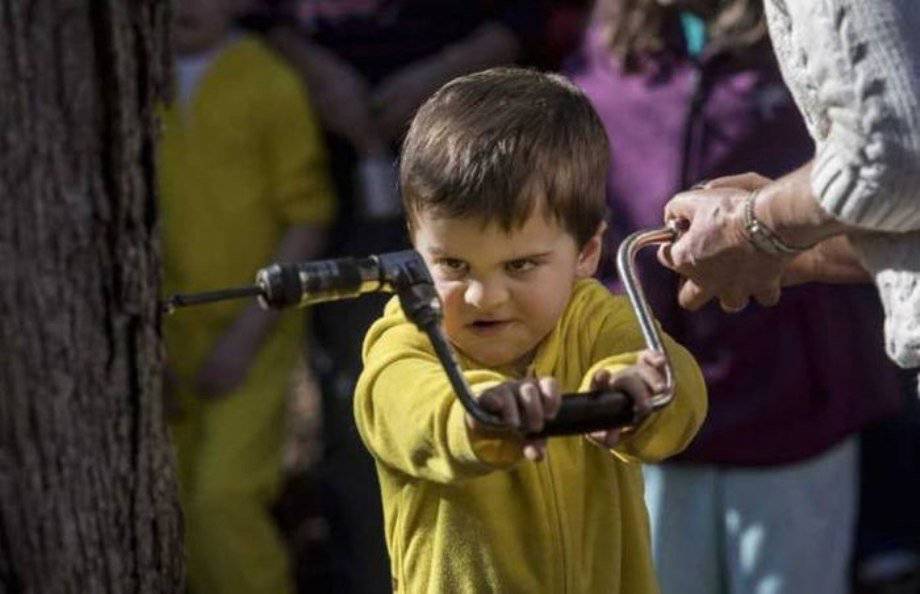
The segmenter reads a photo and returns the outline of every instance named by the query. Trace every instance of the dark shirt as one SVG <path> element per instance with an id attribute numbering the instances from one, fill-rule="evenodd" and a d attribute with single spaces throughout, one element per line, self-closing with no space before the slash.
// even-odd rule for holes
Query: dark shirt
<path id="1" fill-rule="evenodd" d="M 313 42 L 323 46 L 356 69 L 371 86 L 419 60 L 433 56 L 446 47 L 466 37 L 483 24 L 492 21 L 504 24 L 512 31 L 525 49 L 534 45 L 541 35 L 545 16 L 541 0 L 260 0 L 254 4 L 243 25 L 251 29 L 266 30 L 276 26 L 293 26 Z M 333 255 L 362 255 L 370 252 L 403 249 L 405 245 L 405 224 L 402 220 L 368 221 L 357 216 L 360 210 L 353 202 L 356 191 L 353 178 L 356 156 L 346 140 L 330 133 L 327 137 L 333 176 L 340 202 L 339 216 L 331 235 L 329 247 Z"/>
<path id="2" fill-rule="evenodd" d="M 697 312 L 682 311 L 676 303 L 677 277 L 654 262 L 654 254 L 641 254 L 640 273 L 653 307 L 666 330 L 694 353 L 703 368 L 710 394 L 709 416 L 693 444 L 675 460 L 745 466 L 791 463 L 816 455 L 861 428 L 896 411 L 900 401 L 895 370 L 886 358 L 883 347 L 881 306 L 872 287 L 814 285 L 785 289 L 778 306 L 766 309 L 752 303 L 741 314 L 724 314 L 714 302 Z M 585 90 L 603 121 L 610 139 L 612 164 L 608 186 L 608 202 L 611 213 L 610 251 L 632 230 L 661 227 L 663 207 L 672 195 L 700 180 L 750 171 L 777 177 L 808 161 L 814 154 L 813 144 L 766 46 L 758 61 L 746 60 L 724 53 L 690 59 L 678 44 L 646 60 L 640 73 L 626 72 L 612 61 L 596 29 L 589 31 L 581 54 L 571 63 L 567 73 Z M 609 267 L 604 274 L 613 287 L 616 282 Z"/>
<path id="3" fill-rule="evenodd" d="M 496 21 L 506 25 L 526 47 L 532 46 L 542 33 L 546 11 L 541 1 L 519 0 L 261 0 L 247 21 L 263 29 L 270 23 L 286 22 L 295 26 L 317 43 L 331 50 L 362 73 L 372 85 L 389 74 L 420 59 L 433 55 L 449 44 L 459 41 L 485 22 Z"/>

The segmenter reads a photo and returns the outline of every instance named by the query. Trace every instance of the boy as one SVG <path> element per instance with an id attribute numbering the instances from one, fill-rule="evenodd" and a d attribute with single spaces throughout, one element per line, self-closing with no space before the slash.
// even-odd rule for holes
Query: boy
<path id="1" fill-rule="evenodd" d="M 495 69 L 453 80 L 432 96 L 415 116 L 402 150 L 401 184 L 412 241 L 430 268 L 444 308 L 444 327 L 479 402 L 509 424 L 508 432 L 486 431 L 464 412 L 425 337 L 407 322 L 395 300 L 370 330 L 364 344 L 365 367 L 356 390 L 355 413 L 361 435 L 375 459 L 381 486 L 395 592 L 584 592 L 640 594 L 658 592 L 651 562 L 640 462 L 660 460 L 683 449 L 705 417 L 705 390 L 699 369 L 688 352 L 666 337 L 666 346 L 675 374 L 677 393 L 672 404 L 628 431 L 599 431 L 590 435 L 523 441 L 520 432 L 538 429 L 559 410 L 560 393 L 604 387 L 630 391 L 644 412 L 650 395 L 663 386 L 662 357 L 646 350 L 629 304 L 591 279 L 601 255 L 607 151 L 604 129 L 583 94 L 561 77 L 517 69 Z"/>
<path id="2" fill-rule="evenodd" d="M 322 145 L 300 80 L 272 52 L 255 39 L 235 32 L 231 26 L 236 0 L 184 0 L 176 4 L 177 101 L 163 113 L 164 129 L 159 153 L 165 292 L 190 292 L 251 283 L 255 270 L 275 260 L 294 261 L 317 256 L 333 204 Z M 293 593 L 285 547 L 269 511 L 280 489 L 285 398 L 293 369 L 302 352 L 303 322 L 299 313 L 264 313 L 253 303 L 238 302 L 179 312 L 164 320 L 170 370 L 176 379 L 172 396 L 182 413 L 171 421 L 178 460 L 183 509 L 185 513 L 190 593 L 197 594 Z"/>

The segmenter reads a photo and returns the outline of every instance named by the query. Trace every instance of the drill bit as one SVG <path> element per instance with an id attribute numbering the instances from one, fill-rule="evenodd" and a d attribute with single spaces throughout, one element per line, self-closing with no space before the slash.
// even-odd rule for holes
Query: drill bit
<path id="1" fill-rule="evenodd" d="M 216 302 L 226 300 L 260 296 L 263 292 L 262 288 L 256 285 L 244 287 L 232 288 L 212 291 L 189 294 L 175 294 L 163 303 L 163 312 L 168 315 L 174 312 L 177 307 L 202 304 Z"/>

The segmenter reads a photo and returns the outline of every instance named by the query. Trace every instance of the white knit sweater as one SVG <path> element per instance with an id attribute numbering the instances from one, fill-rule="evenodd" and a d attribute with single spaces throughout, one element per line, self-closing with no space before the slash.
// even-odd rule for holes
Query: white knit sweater
<path id="1" fill-rule="evenodd" d="M 765 6 L 771 37 L 785 78 L 817 144 L 811 188 L 824 210 L 846 223 L 881 232 L 852 237 L 865 266 L 875 277 L 886 313 L 886 346 L 890 357 L 904 367 L 920 366 L 920 0 L 766 0 Z"/>

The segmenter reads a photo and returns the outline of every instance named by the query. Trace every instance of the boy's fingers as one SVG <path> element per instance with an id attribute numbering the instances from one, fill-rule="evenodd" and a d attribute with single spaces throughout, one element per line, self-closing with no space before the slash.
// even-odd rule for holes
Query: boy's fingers
<path id="1" fill-rule="evenodd" d="M 503 410 L 500 393 L 501 386 L 497 386 L 486 390 L 481 393 L 477 399 L 479 406 L 488 412 L 502 416 Z"/>
<path id="2" fill-rule="evenodd" d="M 663 369 L 665 362 L 665 355 L 658 351 L 648 349 L 641 352 L 638 358 L 639 362 L 649 365 L 656 368 Z"/>
<path id="3" fill-rule="evenodd" d="M 540 440 L 535 440 L 527 442 L 524 446 L 523 451 L 525 457 L 531 461 L 538 461 L 543 459 L 546 454 L 546 441 L 542 439 Z"/>
<path id="4" fill-rule="evenodd" d="M 517 400 L 511 388 L 506 386 L 502 392 L 503 418 L 507 424 L 516 429 L 521 428 L 521 419 L 520 412 L 518 408 Z"/>
<path id="5" fill-rule="evenodd" d="M 499 385 L 484 392 L 479 400 L 480 405 L 486 410 L 495 414 L 506 424 L 514 428 L 520 428 L 520 417 L 517 406 L 516 399 L 509 386 L 505 385 Z"/>
<path id="6" fill-rule="evenodd" d="M 607 430 L 600 431 L 595 431 L 588 434 L 588 437 L 599 445 L 603 445 L 606 438 Z"/>
<path id="7" fill-rule="evenodd" d="M 523 422 L 521 428 L 525 429 L 532 432 L 542 430 L 544 423 L 544 416 L 543 403 L 540 390 L 535 383 L 528 381 L 521 384 L 518 390 L 520 404 Z"/>
<path id="8" fill-rule="evenodd" d="M 646 382 L 645 377 L 641 375 L 642 366 L 636 366 L 636 373 L 626 373 L 616 377 L 612 385 L 614 389 L 622 390 L 630 395 L 633 399 L 636 416 L 641 419 L 650 412 L 650 406 L 648 401 L 650 397 L 650 390 Z"/>
<path id="9" fill-rule="evenodd" d="M 537 450 L 535 446 L 531 444 L 525 444 L 523 448 L 523 453 L 525 458 L 531 461 L 536 461 L 538 456 Z"/>
<path id="10" fill-rule="evenodd" d="M 612 375 L 610 371 L 605 369 L 600 369 L 593 375 L 591 386 L 592 390 L 603 390 L 609 387 L 610 382 Z"/>
<path id="11" fill-rule="evenodd" d="M 558 412 L 561 405 L 561 396 L 558 384 L 555 378 L 549 377 L 544 377 L 539 380 L 539 387 L 543 402 L 543 411 L 545 419 L 553 419 Z"/>
<path id="12" fill-rule="evenodd" d="M 643 366 L 635 366 L 614 377 L 610 385 L 611 388 L 625 391 L 635 396 L 637 392 L 647 391 L 647 387 L 645 383 L 638 372 L 633 372 L 633 370 L 639 370 Z"/>
<path id="13" fill-rule="evenodd" d="M 659 367 L 646 364 L 641 364 L 636 366 L 637 371 L 644 383 L 646 388 L 652 393 L 658 393 L 665 389 L 665 379 Z"/>
<path id="14" fill-rule="evenodd" d="M 617 429 L 612 429 L 610 430 L 598 431 L 590 433 L 588 437 L 600 446 L 608 449 L 614 447 L 619 443 L 620 439 L 621 430 Z"/>

